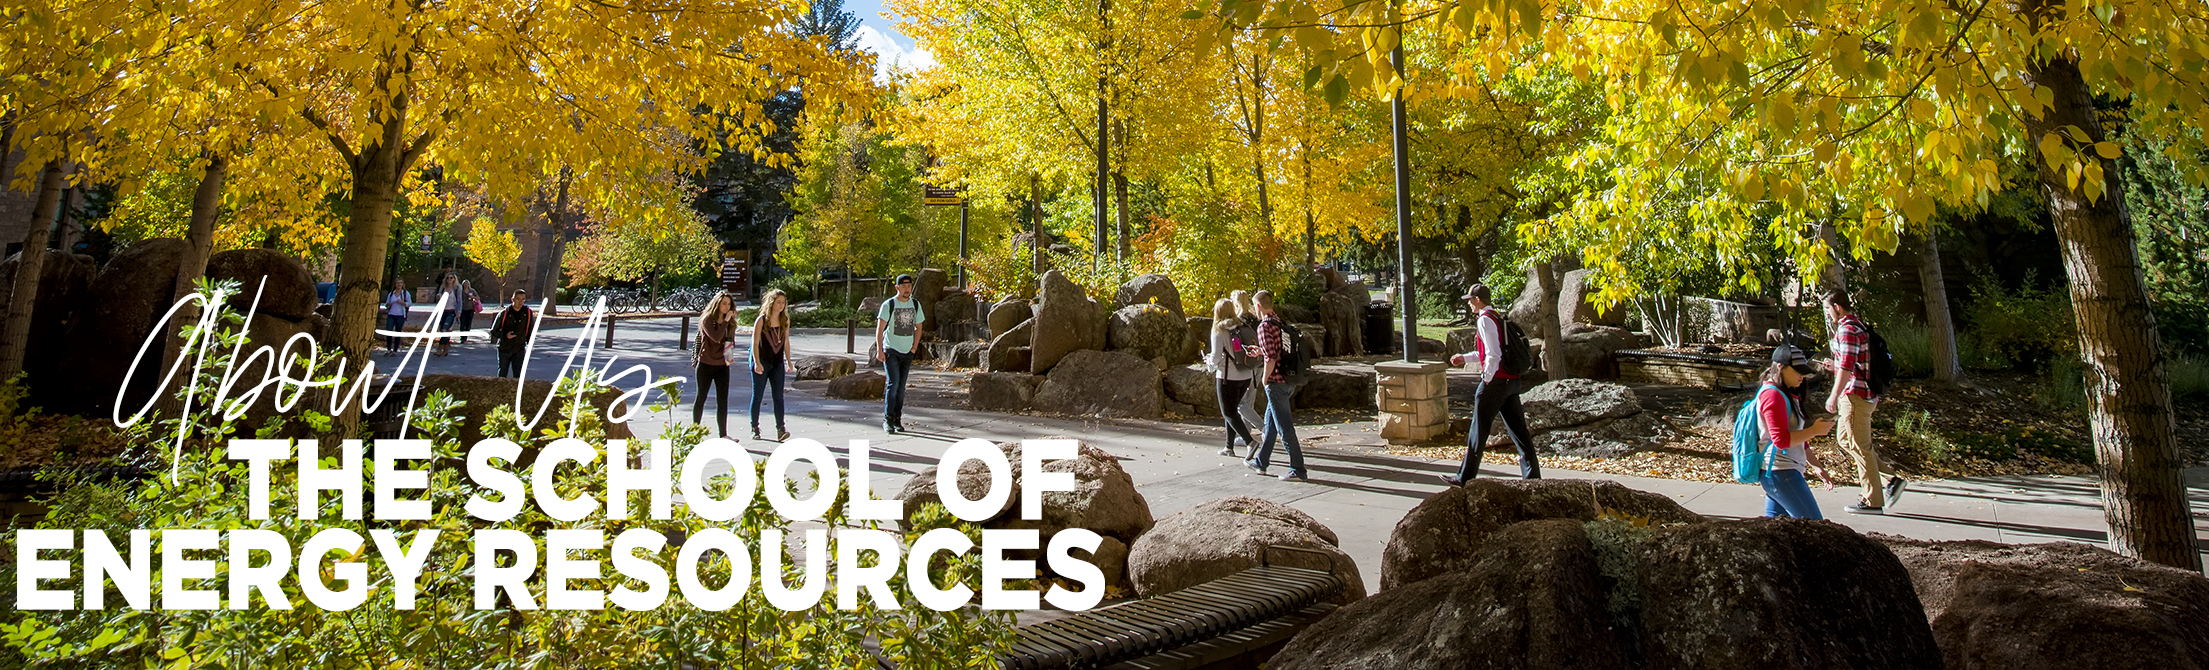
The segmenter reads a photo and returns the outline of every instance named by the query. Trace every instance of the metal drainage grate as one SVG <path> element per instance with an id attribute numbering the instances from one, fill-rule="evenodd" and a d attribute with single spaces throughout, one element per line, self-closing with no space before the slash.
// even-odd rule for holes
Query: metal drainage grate
<path id="1" fill-rule="evenodd" d="M 1190 645 L 1293 614 L 1340 592 L 1345 583 L 1329 570 L 1276 565 L 1266 560 L 1260 566 L 1217 580 L 1153 598 L 1123 603 L 1017 629 L 1020 638 L 1009 652 L 997 659 L 1005 670 L 1097 668 Z M 1333 567 L 1333 556 L 1300 547 L 1271 546 L 1261 556 L 1277 550 L 1317 555 Z"/>

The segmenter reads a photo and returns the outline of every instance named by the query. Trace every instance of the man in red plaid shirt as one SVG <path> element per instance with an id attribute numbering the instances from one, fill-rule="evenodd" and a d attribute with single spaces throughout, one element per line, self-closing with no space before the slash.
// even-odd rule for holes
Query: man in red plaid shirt
<path id="1" fill-rule="evenodd" d="M 1833 292 L 1824 297 L 1827 314 L 1834 325 L 1831 349 L 1832 359 L 1824 365 L 1834 374 L 1832 391 L 1828 395 L 1826 410 L 1839 415 L 1837 441 L 1842 449 L 1854 457 L 1859 467 L 1863 492 L 1861 500 L 1844 508 L 1851 513 L 1882 513 L 1885 506 L 1903 491 L 1906 483 L 1899 475 L 1889 479 L 1883 488 L 1880 483 L 1884 468 L 1871 436 L 1871 419 L 1877 399 L 1872 393 L 1869 380 L 1870 366 L 1870 331 L 1853 311 L 1852 303 L 1845 293 Z"/>

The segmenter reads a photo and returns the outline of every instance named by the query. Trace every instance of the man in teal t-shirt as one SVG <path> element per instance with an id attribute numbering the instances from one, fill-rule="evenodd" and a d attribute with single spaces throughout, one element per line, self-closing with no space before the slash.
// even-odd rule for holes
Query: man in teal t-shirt
<path id="1" fill-rule="evenodd" d="M 882 303 L 878 311 L 873 358 L 883 363 L 886 376 L 884 430 L 890 433 L 903 432 L 902 405 L 916 340 L 926 316 L 922 307 L 912 295 L 914 278 L 908 274 L 900 274 L 895 281 L 896 295 Z"/>

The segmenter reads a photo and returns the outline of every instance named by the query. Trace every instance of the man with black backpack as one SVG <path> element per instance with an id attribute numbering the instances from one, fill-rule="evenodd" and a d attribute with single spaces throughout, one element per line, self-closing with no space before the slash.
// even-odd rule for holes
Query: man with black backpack
<path id="1" fill-rule="evenodd" d="M 1280 439 L 1289 457 L 1289 471 L 1279 477 L 1285 481 L 1309 481 L 1294 428 L 1292 398 L 1309 365 L 1310 355 L 1308 345 L 1299 332 L 1275 313 L 1272 293 L 1262 290 L 1251 296 L 1261 319 L 1258 330 L 1258 348 L 1263 360 L 1261 379 L 1267 402 L 1260 448 L 1246 463 L 1253 470 L 1263 474 L 1268 467 L 1276 436 Z"/>
<path id="2" fill-rule="evenodd" d="M 1892 477 L 1881 487 L 1882 461 L 1872 441 L 1871 420 L 1878 398 L 1891 374 L 1891 359 L 1878 335 L 1854 313 L 1851 301 L 1846 294 L 1836 291 L 1823 297 L 1827 313 L 1834 325 L 1831 346 L 1832 359 L 1823 364 L 1834 374 L 1833 385 L 1826 402 L 1826 411 L 1839 415 L 1837 441 L 1842 449 L 1854 457 L 1859 467 L 1863 493 L 1861 500 L 1844 508 L 1851 513 L 1879 514 L 1906 488 L 1906 481 L 1899 476 Z"/>
<path id="3" fill-rule="evenodd" d="M 1474 417 L 1468 433 L 1468 452 L 1458 474 L 1441 478 L 1452 486 L 1461 486 L 1478 475 L 1489 426 L 1498 413 L 1502 414 L 1506 429 L 1518 451 L 1522 476 L 1527 479 L 1540 479 L 1540 469 L 1533 440 L 1527 428 L 1522 405 L 1519 377 L 1531 367 L 1530 355 L 1523 331 L 1490 306 L 1490 289 L 1483 284 L 1473 284 L 1462 298 L 1472 306 L 1479 334 L 1475 352 L 1451 356 L 1452 366 L 1478 365 L 1482 381 L 1475 395 Z"/>

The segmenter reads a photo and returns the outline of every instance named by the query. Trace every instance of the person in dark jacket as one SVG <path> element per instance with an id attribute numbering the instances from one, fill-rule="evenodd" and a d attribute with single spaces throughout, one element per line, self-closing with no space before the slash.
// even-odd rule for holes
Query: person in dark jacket
<path id="1" fill-rule="evenodd" d="M 700 382 L 699 392 L 694 402 L 693 424 L 702 422 L 707 391 L 715 391 L 717 396 L 717 425 L 719 437 L 726 437 L 727 401 L 730 379 L 730 358 L 733 352 L 732 343 L 738 323 L 732 295 L 724 291 L 717 293 L 700 314 L 700 326 L 694 349 L 695 376 Z"/>
<path id="2" fill-rule="evenodd" d="M 510 369 L 515 377 L 519 377 L 527 346 L 533 334 L 535 325 L 535 314 L 526 304 L 527 295 L 525 291 L 515 290 L 508 306 L 498 314 L 490 333 L 492 339 L 498 348 L 499 377 L 508 377 Z"/>

